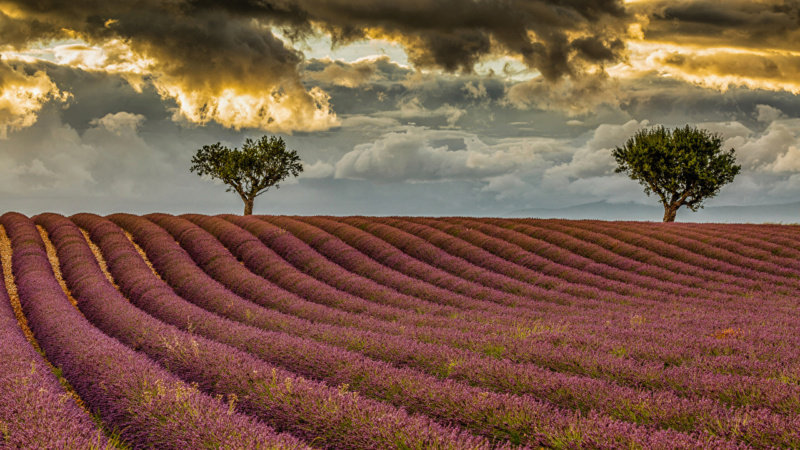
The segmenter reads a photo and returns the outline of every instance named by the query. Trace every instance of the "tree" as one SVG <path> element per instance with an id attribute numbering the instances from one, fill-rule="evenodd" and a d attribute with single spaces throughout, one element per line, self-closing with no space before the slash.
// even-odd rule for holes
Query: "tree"
<path id="1" fill-rule="evenodd" d="M 191 172 L 196 172 L 201 176 L 209 175 L 213 179 L 219 179 L 229 186 L 225 192 L 236 191 L 245 204 L 244 215 L 252 214 L 254 201 L 256 197 L 267 191 L 273 186 L 278 189 L 279 183 L 291 175 L 297 177 L 304 169 L 295 150 L 287 150 L 282 138 L 264 136 L 257 141 L 247 138 L 239 151 L 236 147 L 232 150 L 218 143 L 204 146 L 198 150 L 192 159 Z"/>
<path id="2" fill-rule="evenodd" d="M 618 164 L 615 173 L 625 173 L 645 187 L 644 191 L 648 196 L 654 192 L 659 196 L 665 210 L 663 222 L 674 222 L 679 207 L 684 206 L 695 212 L 703 207 L 702 202 L 716 195 L 722 186 L 732 181 L 742 167 L 735 164 L 734 148 L 726 152 L 721 150 L 722 139 L 718 134 L 687 126 L 670 131 L 663 127 L 640 130 L 621 147 L 617 147 L 611 152 Z"/>

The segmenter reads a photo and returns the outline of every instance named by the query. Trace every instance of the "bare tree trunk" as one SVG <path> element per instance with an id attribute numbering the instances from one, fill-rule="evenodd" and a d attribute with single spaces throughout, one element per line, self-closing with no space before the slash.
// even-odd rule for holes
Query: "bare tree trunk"
<path id="1" fill-rule="evenodd" d="M 254 202 L 254 198 L 246 198 L 248 199 L 244 199 L 245 206 L 244 211 L 244 215 L 252 215 Z"/>
<path id="2" fill-rule="evenodd" d="M 679 208 L 681 206 L 674 203 L 669 205 L 664 204 L 665 211 L 663 219 L 664 223 L 670 222 L 674 222 L 676 217 L 677 211 Z"/>

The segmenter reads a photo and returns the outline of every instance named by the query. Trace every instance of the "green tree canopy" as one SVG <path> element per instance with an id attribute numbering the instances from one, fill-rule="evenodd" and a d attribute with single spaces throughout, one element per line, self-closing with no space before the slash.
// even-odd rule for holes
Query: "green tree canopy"
<path id="1" fill-rule="evenodd" d="M 218 143 L 204 146 L 198 150 L 192 159 L 191 172 L 196 172 L 201 176 L 209 175 L 213 179 L 219 179 L 229 186 L 226 192 L 236 191 L 245 204 L 244 215 L 252 214 L 254 199 L 272 187 L 279 188 L 279 183 L 291 175 L 296 177 L 304 170 L 296 151 L 287 149 L 283 139 L 275 136 L 264 136 L 256 141 L 246 139 L 241 149 L 230 149 Z"/>
<path id="2" fill-rule="evenodd" d="M 657 194 L 665 209 L 664 222 L 674 222 L 678 208 L 685 206 L 694 212 L 703 207 L 702 203 L 707 199 L 716 196 L 722 186 L 732 181 L 742 167 L 735 164 L 734 148 L 727 151 L 721 150 L 722 140 L 718 134 L 687 126 L 672 130 L 662 127 L 640 130 L 621 147 L 617 147 L 611 152 L 618 164 L 615 173 L 624 173 L 644 186 L 644 191 L 648 196 L 652 193 Z"/>

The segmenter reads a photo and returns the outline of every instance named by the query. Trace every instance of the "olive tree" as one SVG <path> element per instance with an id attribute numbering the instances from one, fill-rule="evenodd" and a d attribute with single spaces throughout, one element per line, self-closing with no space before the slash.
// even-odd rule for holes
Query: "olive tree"
<path id="1" fill-rule="evenodd" d="M 196 172 L 201 176 L 207 175 L 214 179 L 219 179 L 229 186 L 226 192 L 236 191 L 245 204 L 244 215 L 252 214 L 254 201 L 256 197 L 267 191 L 272 187 L 279 188 L 279 183 L 291 175 L 297 177 L 304 169 L 295 150 L 287 150 L 283 139 L 273 136 L 264 136 L 256 141 L 246 139 L 241 149 L 230 149 L 218 143 L 204 146 L 198 150 L 192 159 L 191 172 Z"/>
<path id="2" fill-rule="evenodd" d="M 663 222 L 673 222 L 680 207 L 685 206 L 694 212 L 703 207 L 702 202 L 717 195 L 722 186 L 732 181 L 742 167 L 735 164 L 734 148 L 723 152 L 721 138 L 718 134 L 687 126 L 672 130 L 662 127 L 640 130 L 621 147 L 617 147 L 611 152 L 617 163 L 616 173 L 624 173 L 644 186 L 644 191 L 648 196 L 652 193 L 657 194 L 665 210 Z"/>

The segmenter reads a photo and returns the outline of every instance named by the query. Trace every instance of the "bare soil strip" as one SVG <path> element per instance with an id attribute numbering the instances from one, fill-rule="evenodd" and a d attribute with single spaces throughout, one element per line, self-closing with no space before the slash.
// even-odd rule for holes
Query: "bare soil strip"
<path id="1" fill-rule="evenodd" d="M 12 249 L 10 240 L 7 235 L 3 226 L 0 224 L 0 256 L 2 263 L 2 267 L 5 284 L 11 303 L 12 308 L 19 324 L 27 339 L 38 352 L 42 353 L 41 349 L 28 325 L 27 320 L 22 310 L 12 269 Z"/>

